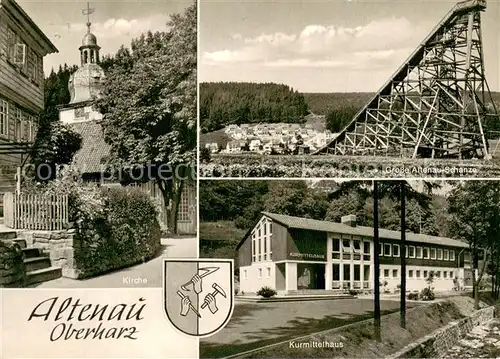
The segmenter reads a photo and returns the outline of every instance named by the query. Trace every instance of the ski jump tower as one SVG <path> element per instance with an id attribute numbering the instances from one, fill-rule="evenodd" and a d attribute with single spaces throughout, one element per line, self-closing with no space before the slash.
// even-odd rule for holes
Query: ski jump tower
<path id="1" fill-rule="evenodd" d="M 334 140 L 314 154 L 385 156 L 411 158 L 454 158 L 458 159 L 481 158 L 490 158 L 484 128 L 486 120 L 499 120 L 485 76 L 481 31 L 481 12 L 486 9 L 486 0 L 469 0 L 457 3 L 439 23 L 390 79 L 341 132 Z"/>

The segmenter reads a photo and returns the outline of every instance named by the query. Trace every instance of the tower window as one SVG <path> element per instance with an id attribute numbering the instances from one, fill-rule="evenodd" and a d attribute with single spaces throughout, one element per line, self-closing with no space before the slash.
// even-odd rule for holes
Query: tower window
<path id="1" fill-rule="evenodd" d="M 86 64 L 88 63 L 88 55 L 87 51 L 84 51 L 83 55 L 84 57 L 83 61 L 85 65 Z"/>

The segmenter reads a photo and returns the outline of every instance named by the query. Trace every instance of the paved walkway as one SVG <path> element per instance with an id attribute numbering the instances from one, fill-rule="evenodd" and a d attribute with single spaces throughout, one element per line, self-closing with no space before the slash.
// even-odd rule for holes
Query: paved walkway
<path id="1" fill-rule="evenodd" d="M 133 288 L 142 287 L 162 287 L 162 276 L 163 270 L 162 266 L 164 258 L 196 258 L 198 247 L 198 242 L 196 238 L 170 238 L 166 239 L 162 239 L 162 251 L 160 255 L 147 262 L 92 278 L 84 280 L 78 280 L 67 278 L 63 278 L 41 283 L 36 287 L 40 288 L 118 288 L 129 287 Z"/>
<path id="2" fill-rule="evenodd" d="M 446 355 L 443 356 L 446 358 L 498 358 L 500 355 L 500 319 L 494 319 L 475 328 L 465 336 L 460 339 L 459 343 L 450 349 Z"/>

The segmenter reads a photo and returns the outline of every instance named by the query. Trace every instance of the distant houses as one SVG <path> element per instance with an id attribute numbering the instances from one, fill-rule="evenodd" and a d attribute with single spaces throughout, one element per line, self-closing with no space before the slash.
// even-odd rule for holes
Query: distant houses
<path id="1" fill-rule="evenodd" d="M 307 154 L 323 147 L 337 135 L 327 130 L 323 132 L 315 130 L 310 124 L 303 125 L 295 123 L 260 123 L 258 124 L 243 124 L 240 126 L 232 124 L 224 128 L 224 133 L 230 138 L 225 147 L 221 146 L 217 142 L 206 143 L 205 146 L 211 153 L 236 153 L 247 152 L 263 154 Z"/>

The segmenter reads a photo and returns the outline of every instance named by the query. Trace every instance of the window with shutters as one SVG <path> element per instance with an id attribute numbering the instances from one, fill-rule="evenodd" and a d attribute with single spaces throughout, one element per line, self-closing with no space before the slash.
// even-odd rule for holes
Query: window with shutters
<path id="1" fill-rule="evenodd" d="M 10 28 L 8 28 L 7 33 L 7 42 L 8 48 L 7 57 L 9 61 L 13 62 L 15 57 L 15 52 L 16 36 L 15 32 Z"/>
<path id="2" fill-rule="evenodd" d="M 1 100 L 0 101 L 0 135 L 5 136 L 9 135 L 8 134 L 8 129 L 9 109 L 9 105 L 7 101 Z"/>
<path id="3" fill-rule="evenodd" d="M 29 48 L 25 41 L 11 28 L 7 28 L 7 44 L 8 48 L 7 55 L 7 59 L 9 63 L 16 66 L 20 71 L 24 75 L 37 85 L 40 85 L 40 82 L 43 77 L 41 74 L 41 58 L 33 49 Z"/>
<path id="4" fill-rule="evenodd" d="M 26 57 L 27 48 L 26 44 L 25 44 L 21 42 L 17 42 L 14 46 L 14 63 L 17 65 L 23 66 L 27 64 Z"/>

